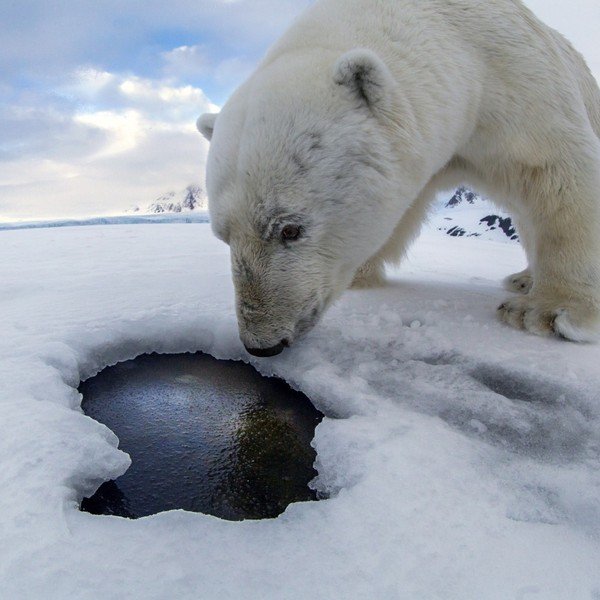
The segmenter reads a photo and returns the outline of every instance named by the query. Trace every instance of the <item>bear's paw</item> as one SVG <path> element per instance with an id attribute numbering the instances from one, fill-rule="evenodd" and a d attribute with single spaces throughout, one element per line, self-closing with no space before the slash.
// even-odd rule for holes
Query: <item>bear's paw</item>
<path id="1" fill-rule="evenodd" d="M 537 335 L 549 335 L 553 334 L 572 341 L 583 342 L 590 342 L 597 341 L 600 337 L 600 310 L 598 302 L 586 299 L 580 299 L 574 296 L 561 298 L 532 293 L 528 295 L 509 299 L 498 308 L 499 315 L 502 320 L 513 327 L 526 330 Z"/>

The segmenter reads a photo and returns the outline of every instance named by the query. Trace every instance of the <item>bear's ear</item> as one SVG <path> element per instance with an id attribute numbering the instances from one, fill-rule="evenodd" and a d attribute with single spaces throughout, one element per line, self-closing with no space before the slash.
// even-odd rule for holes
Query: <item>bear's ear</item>
<path id="1" fill-rule="evenodd" d="M 218 114 L 210 113 L 205 113 L 199 117 L 196 123 L 197 128 L 202 135 L 209 141 L 211 140 L 213 133 L 215 124 Z"/>
<path id="2" fill-rule="evenodd" d="M 334 67 L 334 81 L 339 85 L 345 86 L 372 109 L 385 105 L 389 102 L 394 84 L 393 76 L 383 61 L 372 50 L 359 48 L 350 51 L 340 57 Z"/>

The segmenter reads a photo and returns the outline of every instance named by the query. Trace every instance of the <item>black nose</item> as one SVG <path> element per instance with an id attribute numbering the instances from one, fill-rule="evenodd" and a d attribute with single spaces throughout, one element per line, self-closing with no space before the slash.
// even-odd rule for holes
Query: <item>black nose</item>
<path id="1" fill-rule="evenodd" d="M 281 353 L 285 346 L 283 342 L 280 343 L 270 348 L 252 348 L 245 346 L 247 352 L 254 356 L 259 357 L 270 357 L 275 356 Z"/>

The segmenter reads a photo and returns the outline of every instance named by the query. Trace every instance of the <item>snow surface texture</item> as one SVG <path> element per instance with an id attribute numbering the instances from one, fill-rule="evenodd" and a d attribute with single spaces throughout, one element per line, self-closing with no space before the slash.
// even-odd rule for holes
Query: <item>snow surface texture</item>
<path id="1" fill-rule="evenodd" d="M 333 495 L 330 500 L 292 505 L 276 520 L 234 523 L 178 510 L 135 521 L 79 512 L 77 503 L 105 480 L 122 474 L 130 464 L 110 430 L 80 413 L 77 384 L 108 365 L 148 352 L 206 351 L 219 358 L 250 360 L 238 341 L 227 247 L 214 239 L 207 224 L 46 229 L 2 232 L 0 374 L 0 597 L 24 599 L 203 598 L 236 599 L 335 598 L 354 599 L 600 599 L 600 346 L 574 344 L 520 333 L 495 321 L 495 307 L 506 297 L 499 281 L 525 264 L 519 245 L 425 233 L 386 289 L 347 292 L 311 334 L 277 358 L 250 361 L 264 374 L 281 376 L 308 395 L 326 415 L 313 440 L 318 454 L 316 487 Z"/>

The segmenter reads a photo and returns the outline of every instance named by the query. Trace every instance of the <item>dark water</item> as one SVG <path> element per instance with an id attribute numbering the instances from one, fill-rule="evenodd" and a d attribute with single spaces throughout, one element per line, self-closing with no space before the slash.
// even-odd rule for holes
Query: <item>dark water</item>
<path id="1" fill-rule="evenodd" d="M 262 377 L 251 367 L 240 362 L 220 361 L 204 354 L 164 355 L 143 356 L 106 369 L 80 386 L 85 414 L 110 427 L 120 439 L 120 448 L 131 455 L 132 465 L 122 477 L 102 485 L 94 496 L 83 500 L 81 510 L 96 514 L 109 514 L 135 518 L 173 509 L 182 509 L 204 513 L 231 520 L 277 517 L 292 502 L 318 499 L 307 483 L 316 475 L 313 465 L 316 455 L 310 444 L 322 416 L 304 395 L 293 390 L 282 380 Z"/>

